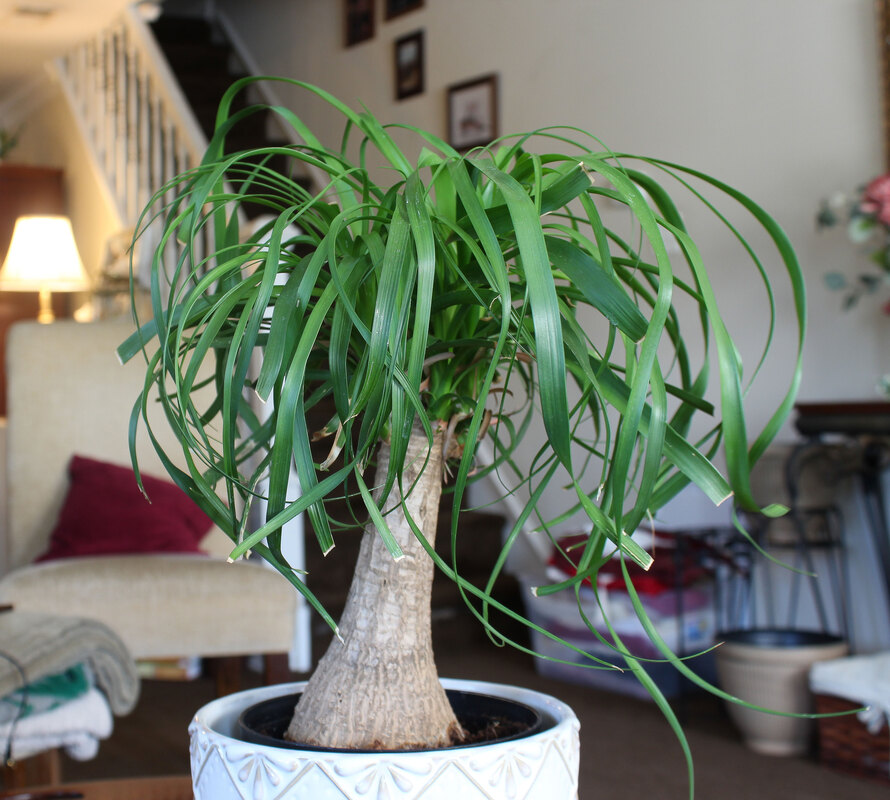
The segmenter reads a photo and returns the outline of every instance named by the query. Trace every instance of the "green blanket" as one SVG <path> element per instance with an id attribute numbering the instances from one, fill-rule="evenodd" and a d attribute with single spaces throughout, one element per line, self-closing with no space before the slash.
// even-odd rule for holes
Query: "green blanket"
<path id="1" fill-rule="evenodd" d="M 78 664 L 59 673 L 46 676 L 8 694 L 0 699 L 0 724 L 22 719 L 31 715 L 50 711 L 71 700 L 86 694 L 93 684 L 92 677 L 84 664 Z"/>

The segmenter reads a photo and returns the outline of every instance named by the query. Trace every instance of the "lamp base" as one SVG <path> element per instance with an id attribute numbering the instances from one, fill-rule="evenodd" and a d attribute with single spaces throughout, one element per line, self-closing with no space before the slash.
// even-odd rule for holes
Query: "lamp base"
<path id="1" fill-rule="evenodd" d="M 51 304 L 51 290 L 41 289 L 39 292 L 39 309 L 37 318 L 37 322 L 46 324 L 51 323 L 56 319 Z"/>

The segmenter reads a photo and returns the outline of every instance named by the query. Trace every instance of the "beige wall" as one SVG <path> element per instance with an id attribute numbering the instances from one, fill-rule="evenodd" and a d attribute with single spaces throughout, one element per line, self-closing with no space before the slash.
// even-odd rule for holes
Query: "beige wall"
<path id="1" fill-rule="evenodd" d="M 645 153 L 690 164 L 726 179 L 764 204 L 790 234 L 808 274 L 811 323 L 802 393 L 803 399 L 871 398 L 876 377 L 890 368 L 890 348 L 883 348 L 890 326 L 874 304 L 842 315 L 838 296 L 823 288 L 822 275 L 831 268 L 854 270 L 866 264 L 840 234 L 815 234 L 813 219 L 820 197 L 852 188 L 882 169 L 880 91 L 873 2 L 869 0 L 596 0 L 426 0 L 424 8 L 384 23 L 380 0 L 375 39 L 347 49 L 342 46 L 341 4 L 325 0 L 265 0 L 261 4 L 220 0 L 264 72 L 315 82 L 355 106 L 361 101 L 384 120 L 418 124 L 444 135 L 446 86 L 491 71 L 500 73 L 502 131 L 517 131 L 555 123 L 576 124 L 592 130 L 613 148 Z M 749 362 L 766 324 L 759 290 L 735 268 L 737 255 L 718 250 L 717 282 L 727 294 L 726 312 L 741 337 L 751 342 Z M 426 93 L 400 102 L 393 99 L 392 46 L 398 36 L 421 28 L 426 32 Z M 779 322 L 780 357 L 768 364 L 762 388 L 749 401 L 755 424 L 762 422 L 775 399 L 793 348 L 793 327 Z M 290 92 L 278 91 L 330 143 L 340 140 L 331 120 Z M 789 309 L 789 293 L 778 295 L 779 309 Z"/>

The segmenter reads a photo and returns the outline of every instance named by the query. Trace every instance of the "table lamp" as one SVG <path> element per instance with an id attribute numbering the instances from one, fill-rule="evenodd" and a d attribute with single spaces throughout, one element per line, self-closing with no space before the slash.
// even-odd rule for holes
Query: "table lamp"
<path id="1" fill-rule="evenodd" d="M 40 307 L 37 320 L 43 323 L 49 323 L 55 320 L 51 305 L 51 293 L 83 291 L 89 288 L 89 281 L 76 246 L 70 221 L 66 216 L 20 216 L 16 221 L 8 253 L 0 271 L 0 291 L 38 291 Z"/>

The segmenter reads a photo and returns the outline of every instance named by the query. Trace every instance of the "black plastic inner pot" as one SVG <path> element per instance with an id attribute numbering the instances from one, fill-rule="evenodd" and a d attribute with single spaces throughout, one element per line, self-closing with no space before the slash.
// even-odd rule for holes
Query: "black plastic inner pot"
<path id="1" fill-rule="evenodd" d="M 718 639 L 726 642 L 745 645 L 780 648 L 787 648 L 837 644 L 844 640 L 837 636 L 817 631 L 785 629 L 761 628 L 759 629 L 735 630 L 719 633 Z"/>
<path id="2" fill-rule="evenodd" d="M 455 746 L 479 746 L 528 736 L 555 725 L 555 720 L 520 702 L 486 694 L 447 689 L 446 694 L 459 721 L 469 736 L 469 743 L 461 743 Z M 335 748 L 310 746 L 285 740 L 284 736 L 300 694 L 290 694 L 259 702 L 244 710 L 238 718 L 235 736 L 243 741 L 256 744 L 295 749 L 322 751 L 339 751 Z M 341 750 L 341 752 L 371 752 L 356 750 Z"/>

